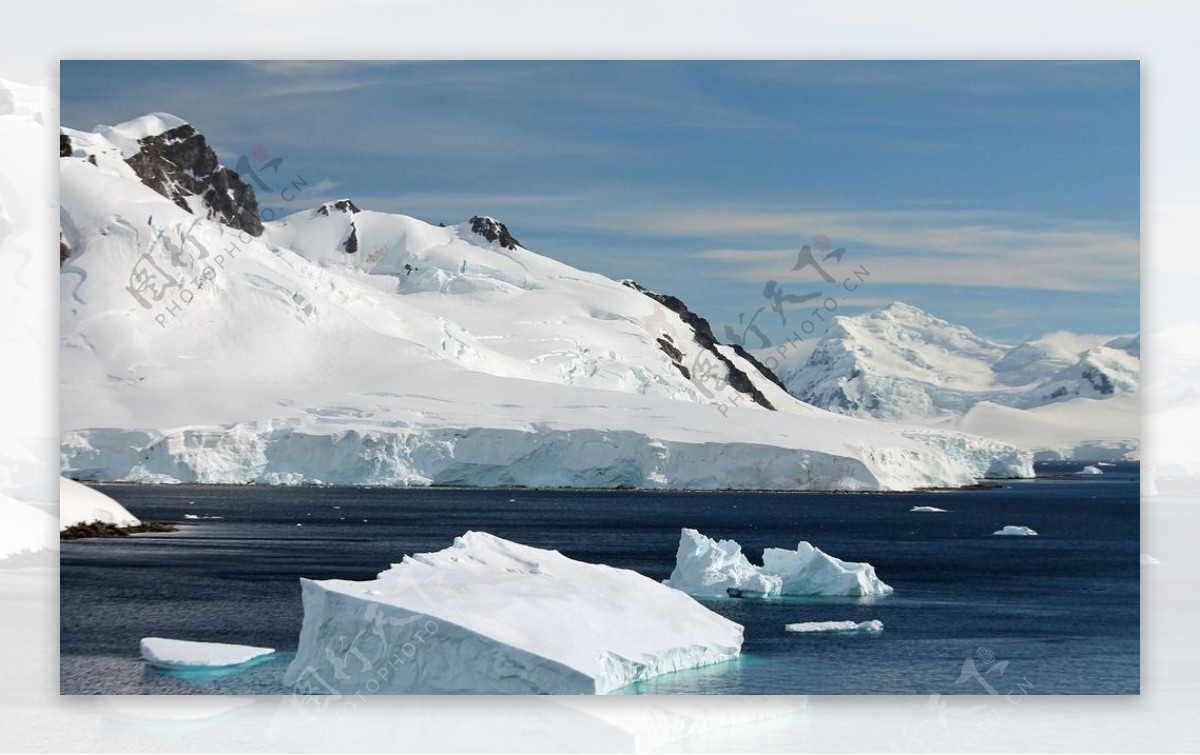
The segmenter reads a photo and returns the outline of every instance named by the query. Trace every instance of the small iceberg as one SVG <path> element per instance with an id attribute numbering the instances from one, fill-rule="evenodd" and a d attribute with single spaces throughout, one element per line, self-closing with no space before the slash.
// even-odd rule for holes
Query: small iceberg
<path id="1" fill-rule="evenodd" d="M 945 513 L 948 511 L 941 508 L 930 506 L 915 506 L 909 510 L 910 512 L 925 513 Z"/>
<path id="2" fill-rule="evenodd" d="M 883 631 L 883 623 L 879 620 L 872 620 L 861 622 L 856 622 L 848 621 L 830 621 L 793 623 L 785 625 L 785 631 L 796 633 L 813 633 L 828 632 L 851 633 L 871 633 Z"/>
<path id="3" fill-rule="evenodd" d="M 269 648 L 209 642 L 190 641 L 152 637 L 141 639 L 140 648 L 142 658 L 155 667 L 167 669 L 215 669 L 236 666 L 276 652 L 273 648 Z"/>
<path id="4" fill-rule="evenodd" d="M 846 562 L 825 553 L 807 542 L 802 542 L 793 550 L 770 548 L 764 550 L 762 567 L 753 565 L 743 553 L 740 544 L 731 540 L 714 541 L 693 529 L 684 529 L 681 533 L 675 568 L 665 585 L 697 597 L 861 596 L 891 594 L 893 589 L 877 577 L 873 566 L 868 563 Z"/>
<path id="5" fill-rule="evenodd" d="M 1083 475 L 1100 475 L 1104 474 L 1103 470 L 1096 466 L 1088 465 L 1083 467 L 1078 474 Z"/>
<path id="6" fill-rule="evenodd" d="M 1002 529 L 994 532 L 993 535 L 1008 536 L 1035 536 L 1039 534 L 1031 528 L 1026 526 L 1008 525 Z"/>

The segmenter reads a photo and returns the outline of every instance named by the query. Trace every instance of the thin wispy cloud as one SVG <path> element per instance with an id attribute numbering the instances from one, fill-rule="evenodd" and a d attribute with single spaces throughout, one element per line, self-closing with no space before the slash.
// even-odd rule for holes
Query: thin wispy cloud
<path id="1" fill-rule="evenodd" d="M 837 245 L 856 250 L 855 258 L 869 265 L 871 272 L 892 283 L 923 283 L 986 287 L 1025 288 L 1065 291 L 1109 291 L 1136 285 L 1139 273 L 1139 240 L 1134 234 L 1098 221 L 1060 220 L 1002 212 L 964 211 L 864 211 L 820 213 L 703 211 L 694 209 L 679 213 L 661 210 L 645 215 L 645 229 L 658 233 L 727 237 L 745 235 L 753 237 L 788 235 L 794 240 L 789 246 L 768 248 L 727 246 L 700 250 L 693 257 L 723 264 L 709 274 L 754 281 L 767 276 L 784 280 L 802 276 L 783 267 L 815 233 L 825 234 Z"/>

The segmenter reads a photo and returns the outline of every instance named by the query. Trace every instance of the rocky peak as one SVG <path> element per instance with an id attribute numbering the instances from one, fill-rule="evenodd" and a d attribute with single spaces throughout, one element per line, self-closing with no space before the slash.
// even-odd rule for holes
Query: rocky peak
<path id="1" fill-rule="evenodd" d="M 516 249 L 520 244 L 509 232 L 506 226 L 496 219 L 486 216 L 474 216 L 469 220 L 473 232 L 483 237 L 490 242 L 497 242 L 503 247 L 509 249 Z"/>
<path id="2" fill-rule="evenodd" d="M 343 212 L 351 214 L 362 212 L 350 199 L 344 198 L 338 200 L 324 203 L 314 211 L 318 215 L 327 216 L 335 212 Z"/>
<path id="3" fill-rule="evenodd" d="M 209 218 L 257 236 L 263 233 L 257 200 L 252 187 L 241 179 L 237 173 L 222 165 L 202 134 L 196 132 L 192 125 L 165 114 L 154 114 L 120 126 L 97 130 L 122 149 L 125 161 L 145 184 L 192 214 L 204 214 Z"/>

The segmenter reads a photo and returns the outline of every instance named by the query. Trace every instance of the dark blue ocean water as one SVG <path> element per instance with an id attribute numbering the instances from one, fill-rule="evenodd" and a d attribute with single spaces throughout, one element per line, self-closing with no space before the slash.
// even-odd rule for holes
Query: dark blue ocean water
<path id="1" fill-rule="evenodd" d="M 843 559 L 870 561 L 896 594 L 881 599 L 719 600 L 707 605 L 746 626 L 742 660 L 662 677 L 627 689 L 631 693 L 786 694 L 978 694 L 993 690 L 1001 694 L 1127 694 L 1139 691 L 1139 517 L 1137 473 L 1112 470 L 1096 479 L 1020 481 L 993 489 L 903 494 L 658 493 L 625 491 L 293 488 L 113 485 L 100 487 L 143 519 L 180 521 L 180 533 L 64 542 L 61 553 L 61 692 L 90 693 L 286 693 L 279 680 L 295 649 L 302 617 L 298 578 L 369 579 L 406 553 L 440 550 L 468 529 L 482 530 L 533 546 L 558 549 L 569 557 L 636 570 L 657 580 L 670 575 L 681 526 L 740 542 L 755 562 L 765 546 L 794 547 L 802 538 Z M 138 640 L 150 635 L 277 647 L 282 652 L 264 663 L 215 674 L 165 672 L 149 668 L 138 657 Z M 875 635 L 786 634 L 784 624 L 805 621 L 881 619 L 886 631 Z M 989 534 L 1007 524 L 1031 525 L 1039 537 L 994 537 Z M 943 514 L 909 513 L 922 504 L 950 510 Z M 187 520 L 184 514 L 223 518 Z"/>

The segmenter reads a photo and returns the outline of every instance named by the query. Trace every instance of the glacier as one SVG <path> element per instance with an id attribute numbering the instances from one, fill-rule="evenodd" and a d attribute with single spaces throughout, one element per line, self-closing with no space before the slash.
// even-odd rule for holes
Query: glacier
<path id="1" fill-rule="evenodd" d="M 967 486 L 984 477 L 1032 477 L 1032 455 L 1010 444 L 960 432 L 915 428 L 835 415 L 795 399 L 748 354 L 712 340 L 709 325 L 674 298 L 581 270 L 523 248 L 499 220 L 482 215 L 449 227 L 361 208 L 348 199 L 333 200 L 257 226 L 215 195 L 238 196 L 253 191 L 220 166 L 190 123 L 163 113 L 87 132 L 66 129 L 60 162 L 62 243 L 65 251 L 60 270 L 61 469 L 75 479 L 150 483 L 311 484 L 885 490 Z M 713 369 L 727 373 L 723 380 L 707 381 L 699 373 Z M 214 189 L 189 196 L 188 187 Z"/>
<path id="2" fill-rule="evenodd" d="M 734 540 L 714 540 L 686 527 L 681 533 L 674 570 L 664 584 L 696 597 L 749 596 L 771 598 L 787 596 L 879 596 L 891 594 L 894 589 L 877 577 L 873 566 L 866 563 L 850 563 L 829 555 L 807 542 L 800 542 L 795 550 L 768 548 L 764 550 L 762 566 L 753 565 Z"/>
<path id="3" fill-rule="evenodd" d="M 576 561 L 552 550 L 534 548 L 481 532 L 468 532 L 443 551 L 408 556 L 371 581 L 302 580 L 304 617 L 296 656 L 285 674 L 284 683 L 300 694 L 601 694 L 666 673 L 709 665 L 739 657 L 743 627 L 712 612 L 688 596 L 629 570 Z"/>
<path id="4" fill-rule="evenodd" d="M 152 666 L 167 669 L 216 669 L 237 666 L 274 653 L 275 649 L 233 644 L 193 641 L 153 637 L 147 637 L 140 640 L 140 653 L 143 659 Z"/>

